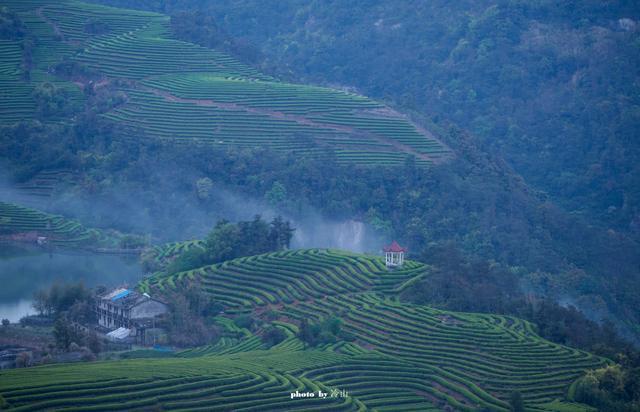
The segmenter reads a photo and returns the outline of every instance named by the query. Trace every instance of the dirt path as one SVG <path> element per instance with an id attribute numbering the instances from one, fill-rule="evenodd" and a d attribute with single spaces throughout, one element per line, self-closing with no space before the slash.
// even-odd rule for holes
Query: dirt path
<path id="1" fill-rule="evenodd" d="M 254 108 L 233 103 L 218 102 L 213 100 L 199 99 L 187 99 L 176 96 L 168 92 L 146 86 L 141 86 L 141 89 L 147 91 L 168 101 L 180 103 L 187 103 L 194 104 L 198 106 L 219 108 L 223 110 L 240 111 L 261 115 L 265 115 L 277 119 L 293 121 L 300 124 L 312 127 L 328 129 L 361 137 L 365 137 L 377 142 L 389 145 L 402 152 L 411 154 L 420 159 L 430 161 L 435 163 L 443 160 L 429 156 L 429 155 L 417 152 L 411 147 L 398 142 L 394 140 L 382 137 L 376 134 L 359 130 L 349 126 L 330 124 L 315 121 L 299 115 L 294 115 L 272 110 Z M 384 113 L 388 117 L 401 117 L 398 113 L 390 109 Z"/>
<path id="2" fill-rule="evenodd" d="M 51 26 L 53 30 L 55 35 L 57 36 L 63 41 L 67 42 L 67 40 L 62 32 L 56 23 L 47 18 L 43 13 L 43 11 L 44 7 L 40 7 L 36 9 L 36 15 L 40 18 L 46 23 Z"/>
<path id="3" fill-rule="evenodd" d="M 373 141 L 390 146 L 401 152 L 410 154 L 419 159 L 439 163 L 450 156 L 445 155 L 433 156 L 418 152 L 413 148 L 397 141 L 383 136 L 344 125 L 340 125 L 318 122 L 305 117 L 272 110 L 254 108 L 233 103 L 225 103 L 212 100 L 194 99 L 187 99 L 178 97 L 168 92 L 142 85 L 141 89 L 148 91 L 169 101 L 183 103 L 188 103 L 206 107 L 213 107 L 225 110 L 240 111 L 269 116 L 270 118 L 292 121 L 305 126 L 327 129 L 360 137 L 365 137 Z M 358 111 L 364 114 L 374 114 L 378 116 L 390 118 L 401 118 L 412 124 L 420 134 L 426 138 L 436 141 L 444 148 L 451 152 L 449 148 L 431 133 L 413 122 L 407 117 L 388 107 L 376 109 L 369 109 L 365 111 Z M 35 14 L 51 27 L 55 35 L 65 42 L 76 45 L 81 43 L 75 41 L 68 40 L 55 22 L 46 17 L 43 12 L 44 7 L 38 7 Z M 146 25 L 133 31 L 144 29 Z"/>

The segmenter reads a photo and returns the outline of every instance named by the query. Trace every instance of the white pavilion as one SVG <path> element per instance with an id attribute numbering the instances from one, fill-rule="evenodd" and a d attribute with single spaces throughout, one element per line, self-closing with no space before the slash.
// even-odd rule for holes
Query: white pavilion
<path id="1" fill-rule="evenodd" d="M 387 267 L 390 268 L 401 267 L 404 262 L 404 256 L 406 249 L 402 247 L 394 240 L 389 246 L 386 246 L 382 249 L 385 253 L 385 262 Z"/>

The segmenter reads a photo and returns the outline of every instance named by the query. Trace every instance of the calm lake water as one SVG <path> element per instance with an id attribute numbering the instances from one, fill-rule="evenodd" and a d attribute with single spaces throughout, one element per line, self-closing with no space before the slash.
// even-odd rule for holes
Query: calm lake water
<path id="1" fill-rule="evenodd" d="M 137 257 L 82 253 L 76 253 L 56 251 L 52 253 L 45 252 L 40 249 L 25 249 L 6 244 L 0 243 L 0 319 L 6 318 L 13 322 L 17 322 L 22 317 L 35 312 L 31 306 L 33 293 L 41 289 L 47 288 L 57 282 L 76 282 L 81 281 L 88 287 L 103 285 L 111 287 L 127 284 L 133 287 L 142 277 L 142 270 L 138 261 Z"/>

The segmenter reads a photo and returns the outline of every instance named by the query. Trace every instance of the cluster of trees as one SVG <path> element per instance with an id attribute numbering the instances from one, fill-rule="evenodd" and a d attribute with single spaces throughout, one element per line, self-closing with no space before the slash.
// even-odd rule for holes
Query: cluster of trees
<path id="1" fill-rule="evenodd" d="M 82 360 L 88 361 L 92 361 L 96 359 L 96 355 L 102 351 L 103 343 L 95 331 L 87 331 L 83 329 L 76 323 L 72 322 L 64 316 L 58 316 L 54 324 L 53 333 L 57 347 L 63 351 L 74 352 L 82 352 Z"/>
<path id="2" fill-rule="evenodd" d="M 636 364 L 636 368 L 631 368 L 618 365 L 610 365 L 604 368 L 593 371 L 589 371 L 585 377 L 581 378 L 576 387 L 574 398 L 577 401 L 585 403 L 595 407 L 601 411 L 632 412 L 636 412 L 640 411 L 640 364 Z"/>
<path id="3" fill-rule="evenodd" d="M 353 336 L 342 329 L 342 320 L 337 317 L 331 317 L 316 323 L 308 322 L 305 318 L 301 323 L 299 328 L 298 337 L 304 342 L 305 346 L 310 346 L 312 347 L 325 344 L 337 342 L 339 340 L 345 340 L 349 341 L 353 340 Z"/>
<path id="4" fill-rule="evenodd" d="M 264 343 L 269 347 L 276 345 L 280 343 L 285 340 L 287 336 L 283 329 L 274 326 L 270 326 L 264 331 L 261 337 L 263 343 Z"/>
<path id="5" fill-rule="evenodd" d="M 94 302 L 94 295 L 93 291 L 85 287 L 81 281 L 77 283 L 64 283 L 66 284 L 55 283 L 48 289 L 42 289 L 34 293 L 33 298 L 33 308 L 42 316 L 57 316 L 64 313 L 70 314 L 73 320 L 81 322 L 89 322 L 95 320 L 91 317 L 95 315 L 92 309 Z"/>
<path id="6" fill-rule="evenodd" d="M 41 121 L 55 116 L 59 117 L 71 114 L 76 110 L 74 107 L 74 99 L 72 99 L 68 91 L 49 82 L 45 82 L 37 85 L 32 94 L 36 104 L 36 115 Z"/>
<path id="7" fill-rule="evenodd" d="M 38 311 L 39 315 L 55 318 L 53 333 L 57 347 L 64 351 L 83 351 L 83 360 L 94 360 L 96 354 L 102 350 L 102 344 L 95 332 L 85 330 L 82 325 L 95 323 L 96 319 L 94 298 L 96 293 L 104 291 L 103 286 L 94 291 L 85 287 L 82 282 L 77 283 L 53 284 L 50 288 L 40 290 L 34 293 L 33 300 L 33 307 Z"/>
<path id="8" fill-rule="evenodd" d="M 276 217 L 269 223 L 263 220 L 261 216 L 256 215 L 253 220 L 234 223 L 224 220 L 218 221 L 206 239 L 204 248 L 193 248 L 177 257 L 166 269 L 166 273 L 174 273 L 187 270 L 244 256 L 250 256 L 284 249 L 288 248 L 294 231 L 289 222 L 283 220 L 280 216 Z"/>
<path id="9" fill-rule="evenodd" d="M 25 27 L 23 23 L 17 15 L 5 6 L 1 6 L 0 9 L 0 39 L 11 40 L 18 40 L 24 37 L 26 32 Z"/>
<path id="10" fill-rule="evenodd" d="M 260 0 L 226 0 L 208 4 L 195 0 L 173 2 L 173 8 L 197 8 L 201 14 L 210 14 L 232 35 L 245 37 L 262 48 L 264 68 L 279 76 L 305 82 L 354 86 L 367 95 L 388 100 L 404 108 L 428 114 L 435 119 L 446 119 L 473 131 L 485 150 L 504 156 L 527 181 L 548 192 L 569 210 L 588 215 L 600 224 L 640 236 L 638 179 L 640 151 L 635 137 L 640 130 L 640 103 L 637 82 L 640 72 L 640 56 L 637 46 L 640 36 L 640 10 L 630 1 L 457 1 L 454 6 L 443 0 L 427 2 L 404 0 L 391 3 L 380 0 L 344 3 L 337 0 L 310 3 L 300 0 L 287 0 L 266 5 Z"/>
<path id="11" fill-rule="evenodd" d="M 258 48 L 248 42 L 238 38 L 231 36 L 218 26 L 215 20 L 212 16 L 196 11 L 181 11 L 172 15 L 170 20 L 172 29 L 177 38 L 206 47 L 214 49 L 221 50 L 233 55 L 243 62 L 255 64 L 260 60 L 261 56 Z"/>
<path id="12" fill-rule="evenodd" d="M 167 331 L 169 343 L 181 347 L 191 347 L 212 344 L 218 341 L 221 335 L 220 328 L 213 322 L 213 317 L 222 311 L 223 307 L 202 292 L 198 285 L 192 285 L 187 289 L 180 292 L 174 292 L 164 296 L 170 307 L 169 313 L 159 321 L 158 326 L 163 326 Z"/>
<path id="13" fill-rule="evenodd" d="M 525 280 L 538 274 L 522 272 L 522 268 L 512 268 L 491 260 L 465 255 L 452 241 L 444 244 L 433 244 L 424 249 L 419 259 L 432 265 L 428 278 L 414 285 L 403 293 L 402 298 L 415 303 L 432 305 L 455 311 L 495 313 L 513 315 L 529 320 L 536 325 L 538 333 L 545 338 L 558 343 L 579 348 L 612 359 L 634 358 L 640 355 L 628 341 L 620 336 L 612 322 L 607 320 L 600 323 L 590 320 L 573 305 L 562 306 L 550 297 L 540 297 L 525 288 Z"/>
<path id="14" fill-rule="evenodd" d="M 407 299 L 416 303 L 434 305 L 457 311 L 498 313 L 512 312 L 515 299 L 523 296 L 519 287 L 519 283 L 521 274 L 509 267 L 481 257 L 470 257 L 464 254 L 454 242 L 431 244 L 424 248 L 418 259 L 433 266 L 427 280 L 420 282 L 407 290 L 403 296 Z"/>
<path id="15" fill-rule="evenodd" d="M 252 221 L 242 221 L 235 223 L 222 220 L 217 223 L 206 239 L 206 248 L 211 254 L 211 259 L 217 262 L 241 256 L 249 256 L 288 248 L 294 231 L 289 222 L 283 220 L 280 216 L 276 217 L 269 223 L 263 220 L 260 215 L 256 215 Z"/>

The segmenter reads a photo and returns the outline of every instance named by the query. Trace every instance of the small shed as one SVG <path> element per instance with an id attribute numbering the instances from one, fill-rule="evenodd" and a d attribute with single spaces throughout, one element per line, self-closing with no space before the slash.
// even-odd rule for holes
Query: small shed
<path id="1" fill-rule="evenodd" d="M 123 327 L 114 330 L 106 334 L 107 338 L 114 341 L 122 340 L 127 338 L 131 334 L 131 330 Z"/>

